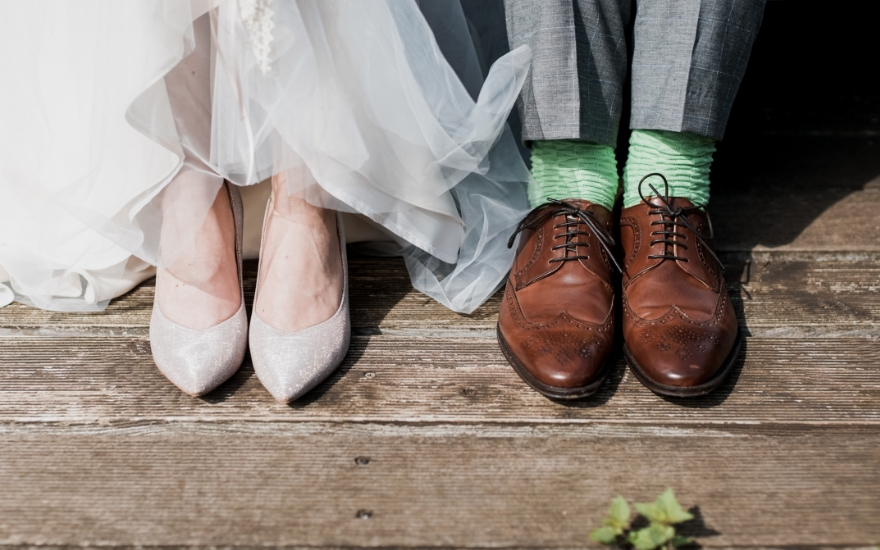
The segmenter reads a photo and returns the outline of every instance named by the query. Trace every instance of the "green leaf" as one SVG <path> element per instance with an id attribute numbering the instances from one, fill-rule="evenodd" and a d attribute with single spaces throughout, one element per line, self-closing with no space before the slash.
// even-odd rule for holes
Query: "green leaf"
<path id="1" fill-rule="evenodd" d="M 693 519 L 693 515 L 683 510 L 677 501 L 671 488 L 667 488 L 654 502 L 649 504 L 637 503 L 635 505 L 636 510 L 642 515 L 646 517 L 650 522 L 667 525 L 676 524 Z"/>
<path id="2" fill-rule="evenodd" d="M 689 537 L 682 536 L 677 534 L 671 539 L 671 543 L 673 547 L 679 547 L 689 545 L 693 543 L 693 539 Z"/>
<path id="3" fill-rule="evenodd" d="M 590 533 L 590 538 L 595 541 L 604 544 L 613 544 L 615 541 L 618 535 L 613 528 L 606 526 L 595 530 Z"/>
<path id="4" fill-rule="evenodd" d="M 630 532 L 628 538 L 630 543 L 634 546 L 636 550 L 653 550 L 663 545 L 674 537 L 675 531 L 673 527 L 657 524 L 653 524 L 638 531 Z"/>
<path id="5" fill-rule="evenodd" d="M 609 526 L 622 529 L 628 526 L 631 511 L 629 505 L 623 497 L 619 496 L 611 502 L 607 521 Z"/>
<path id="6" fill-rule="evenodd" d="M 608 515 L 603 521 L 603 527 L 592 532 L 590 536 L 598 542 L 602 542 L 608 544 L 613 543 L 617 536 L 622 535 L 625 529 L 629 524 L 630 510 L 628 504 L 622 497 L 619 496 L 613 500 L 609 509 Z"/>
<path id="7" fill-rule="evenodd" d="M 671 524 L 675 524 L 687 521 L 692 520 L 694 516 L 684 510 L 678 502 L 671 488 L 667 488 L 657 499 L 654 504 L 662 508 L 666 515 L 667 519 L 666 523 Z"/>

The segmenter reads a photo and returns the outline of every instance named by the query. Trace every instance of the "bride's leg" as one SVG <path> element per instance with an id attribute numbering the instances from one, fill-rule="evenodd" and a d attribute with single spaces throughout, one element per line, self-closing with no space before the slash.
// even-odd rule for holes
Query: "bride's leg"
<path id="1" fill-rule="evenodd" d="M 177 251 L 174 260 L 168 265 L 157 269 L 156 296 L 163 314 L 170 320 L 188 328 L 202 330 L 212 327 L 229 318 L 240 309 L 240 289 L 235 252 L 235 229 L 228 193 L 221 187 L 204 221 L 190 244 Z M 192 198 L 194 194 L 185 192 L 198 186 L 207 184 L 203 174 L 189 172 L 176 176 L 187 184 L 164 208 L 163 242 L 187 231 L 186 227 L 187 206 L 204 197 Z"/>
<path id="2" fill-rule="evenodd" d="M 273 177 L 272 206 L 267 216 L 261 259 L 260 286 L 255 310 L 262 321 L 275 328 L 288 332 L 298 331 L 318 324 L 332 317 L 341 304 L 344 274 L 338 240 L 335 211 L 316 207 L 297 197 L 288 195 L 284 174 Z"/>
<path id="3" fill-rule="evenodd" d="M 210 22 L 207 14 L 194 22 L 196 49 L 166 76 L 166 85 L 177 127 L 185 153 L 184 166 L 165 191 L 163 203 L 163 223 L 160 250 L 163 265 L 157 271 L 156 296 L 163 314 L 172 321 L 188 328 L 203 330 L 212 327 L 229 318 L 240 309 L 240 290 L 235 253 L 235 228 L 228 194 L 223 188 L 223 180 L 206 165 L 210 149 L 211 107 L 210 78 Z M 201 227 L 192 227 L 193 222 L 203 220 Z"/>

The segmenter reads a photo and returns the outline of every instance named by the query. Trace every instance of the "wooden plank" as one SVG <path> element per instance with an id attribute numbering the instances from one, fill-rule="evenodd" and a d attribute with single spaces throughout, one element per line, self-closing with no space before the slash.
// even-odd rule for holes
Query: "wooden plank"
<path id="1" fill-rule="evenodd" d="M 880 329 L 880 253 L 847 254 L 758 252 L 751 254 L 726 254 L 721 257 L 726 265 L 730 291 L 744 328 L 754 337 L 878 337 Z M 491 337 L 494 331 L 500 299 L 500 293 L 471 315 L 458 315 L 411 288 L 406 270 L 401 259 L 358 259 L 351 260 L 351 302 L 353 327 L 358 334 L 412 334 L 419 337 L 428 336 Z M 16 304 L 0 309 L 0 337 L 17 335 L 44 336 L 72 335 L 117 336 L 147 336 L 155 287 L 151 280 L 120 299 L 113 301 L 105 312 L 84 314 L 54 313 Z M 256 263 L 248 262 L 245 282 L 247 303 L 251 303 L 255 281 Z"/>
<path id="2" fill-rule="evenodd" d="M 293 424 L 144 424 L 111 427 L 45 426 L 0 426 L 0 475 L 5 482 L 0 507 L 0 542 L 6 544 L 175 545 L 485 546 L 502 547 L 587 546 L 589 530 L 599 525 L 609 501 L 618 493 L 639 501 L 649 500 L 669 485 L 686 505 L 699 506 L 703 546 L 790 545 L 865 545 L 880 539 L 880 505 L 874 489 L 880 484 L 879 430 L 855 431 L 839 428 L 805 430 L 713 428 L 692 429 L 603 425 L 583 426 L 433 426 Z"/>
<path id="3" fill-rule="evenodd" d="M 148 419 L 158 421 L 202 420 L 206 421 L 249 420 L 275 422 L 325 421 L 346 422 L 400 422 L 591 423 L 598 422 L 700 424 L 880 425 L 880 341 L 867 339 L 745 339 L 745 359 L 736 369 L 728 383 L 710 396 L 692 399 L 663 399 L 646 390 L 618 360 L 617 367 L 601 390 L 590 399 L 562 404 L 545 399 L 527 387 L 504 360 L 494 339 L 470 338 L 414 338 L 393 336 L 356 336 L 346 361 L 338 371 L 303 400 L 290 406 L 278 405 L 260 384 L 248 362 L 232 379 L 202 400 L 184 395 L 161 376 L 154 365 L 145 338 L 61 338 L 21 337 L 0 339 L 0 356 L 5 361 L 0 371 L 0 421 L 95 423 Z"/>

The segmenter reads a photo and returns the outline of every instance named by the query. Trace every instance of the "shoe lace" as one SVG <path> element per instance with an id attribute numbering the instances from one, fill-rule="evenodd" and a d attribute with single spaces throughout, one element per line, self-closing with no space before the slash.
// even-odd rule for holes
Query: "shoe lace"
<path id="1" fill-rule="evenodd" d="M 684 207 L 680 206 L 672 207 L 669 195 L 669 185 L 665 176 L 659 173 L 652 173 L 643 177 L 638 184 L 638 192 L 643 202 L 653 209 L 649 210 L 649 215 L 660 215 L 662 219 L 651 222 L 651 226 L 661 225 L 661 230 L 651 232 L 651 236 L 661 237 L 651 241 L 650 246 L 660 243 L 677 246 L 687 250 L 688 246 L 681 241 L 687 240 L 687 234 L 677 231 L 677 228 L 684 228 L 690 231 L 703 247 L 714 258 L 723 272 L 725 267 L 718 257 L 702 236 L 696 229 L 688 218 L 690 212 L 701 210 L 705 211 L 707 220 L 709 225 L 710 239 L 714 238 L 714 232 L 708 212 L 703 204 Z M 662 195 L 652 183 L 647 184 L 661 203 L 660 205 L 654 204 L 642 192 L 642 184 L 651 177 L 660 177 L 664 183 L 664 191 Z M 689 262 L 688 258 L 674 255 L 669 246 L 664 246 L 664 254 L 649 255 L 647 259 L 657 259 Z"/>
<path id="2" fill-rule="evenodd" d="M 578 234 L 589 238 L 590 232 L 581 230 L 580 225 L 585 225 L 596 237 L 618 271 L 622 273 L 622 268 L 616 259 L 612 249 L 617 243 L 603 225 L 595 217 L 595 213 L 589 210 L 583 210 L 570 203 L 554 199 L 549 197 L 547 202 L 533 209 L 518 225 L 508 242 L 508 248 L 512 247 L 517 235 L 524 230 L 536 228 L 548 219 L 562 215 L 566 216 L 565 221 L 554 226 L 554 229 L 565 229 L 561 233 L 554 235 L 554 239 L 565 238 L 565 242 L 553 246 L 552 250 L 565 249 L 567 253 L 564 257 L 550 259 L 550 263 L 585 259 L 589 259 L 588 255 L 579 253 L 578 247 L 590 247 L 588 242 L 572 241 Z M 532 215 L 543 209 L 543 213 L 533 218 Z"/>

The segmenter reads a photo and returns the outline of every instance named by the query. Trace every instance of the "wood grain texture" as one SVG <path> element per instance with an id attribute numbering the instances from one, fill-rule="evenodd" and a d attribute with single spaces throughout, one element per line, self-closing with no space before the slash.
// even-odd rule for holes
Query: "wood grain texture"
<path id="1" fill-rule="evenodd" d="M 876 495 L 863 489 L 880 485 L 880 450 L 877 430 L 819 429 L 810 430 L 711 428 L 692 429 L 601 425 L 585 426 L 430 426 L 306 424 L 261 425 L 234 423 L 216 424 L 142 424 L 109 427 L 21 426 L 0 428 L 3 445 L 0 467 L 4 488 L 0 506 L 0 542 L 7 544 L 136 544 L 437 546 L 587 546 L 589 530 L 599 524 L 609 501 L 619 492 L 643 502 L 672 485 L 686 505 L 698 506 L 703 525 L 695 527 L 704 546 L 855 544 L 880 537 Z M 357 457 L 368 458 L 370 463 L 358 465 Z"/>
<path id="2" fill-rule="evenodd" d="M 880 426 L 880 341 L 867 339 L 746 339 L 744 357 L 727 383 L 709 397 L 686 399 L 662 399 L 644 388 L 620 362 L 599 393 L 585 400 L 565 404 L 547 400 L 528 388 L 505 361 L 494 339 L 414 338 L 381 336 L 355 336 L 347 360 L 331 377 L 302 400 L 290 406 L 277 405 L 258 381 L 249 362 L 228 382 L 204 398 L 195 399 L 182 394 L 158 372 L 152 361 L 147 340 L 140 338 L 62 338 L 20 337 L 0 339 L 0 353 L 5 363 L 0 372 L 0 422 L 59 421 L 77 423 L 100 423 L 140 419 L 171 422 L 190 420 L 210 421 L 247 420 L 278 422 L 324 421 L 429 423 L 433 422 L 568 423 L 614 422 L 652 424 L 727 424 L 856 425 Z"/>
<path id="3" fill-rule="evenodd" d="M 757 252 L 746 254 L 723 254 L 729 288 L 743 328 L 755 337 L 789 337 L 796 338 L 859 337 L 878 338 L 880 330 L 880 253 L 812 253 Z M 445 336 L 450 337 L 492 337 L 501 297 L 500 292 L 470 316 L 456 314 L 412 288 L 403 262 L 398 259 L 351 259 L 351 314 L 355 333 L 367 335 L 386 334 L 411 335 L 415 337 Z M 108 305 L 106 312 L 76 314 L 49 312 L 17 304 L 0 309 L 0 336 L 147 336 L 155 285 L 150 281 Z M 246 301 L 251 304 L 255 282 L 256 262 L 247 262 L 245 283 Z"/>

